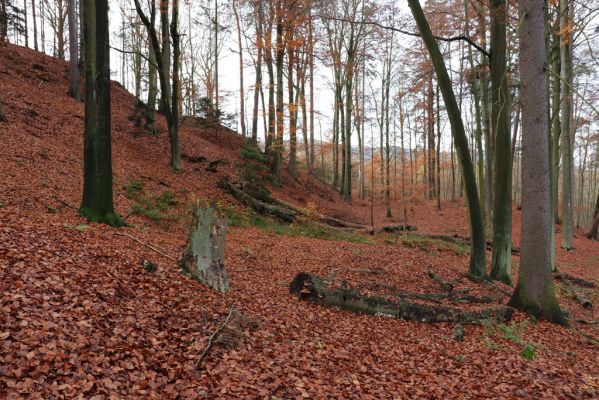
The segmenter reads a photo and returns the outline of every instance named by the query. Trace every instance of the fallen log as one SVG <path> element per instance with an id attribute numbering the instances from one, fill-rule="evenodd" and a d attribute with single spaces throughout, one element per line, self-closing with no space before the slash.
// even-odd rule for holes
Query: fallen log
<path id="1" fill-rule="evenodd" d="M 417 227 L 412 225 L 407 224 L 409 225 L 394 225 L 384 226 L 376 229 L 375 233 L 395 233 L 404 232 L 417 231 Z"/>
<path id="2" fill-rule="evenodd" d="M 568 279 L 562 279 L 561 282 L 572 292 L 574 300 L 575 300 L 584 308 L 592 308 L 593 306 L 592 302 L 586 297 L 583 295 L 578 293 L 570 283 Z"/>
<path id="3" fill-rule="evenodd" d="M 582 278 L 576 277 L 563 272 L 556 272 L 554 277 L 558 280 L 562 281 L 567 280 L 577 285 L 578 286 L 588 288 L 595 288 L 598 286 L 593 282 L 589 281 Z"/>
<path id="4" fill-rule="evenodd" d="M 200 155 L 196 156 L 192 156 L 185 153 L 182 153 L 180 158 L 190 163 L 201 163 L 207 161 L 207 158 L 203 156 Z"/>
<path id="5" fill-rule="evenodd" d="M 432 239 L 444 241 L 455 244 L 464 245 L 470 246 L 470 238 L 468 237 L 455 234 L 451 235 L 433 234 L 428 235 L 422 235 L 425 237 Z M 520 248 L 513 245 L 511 250 L 513 254 L 520 254 Z M 487 240 L 486 245 L 487 250 L 492 251 L 492 242 Z"/>
<path id="6" fill-rule="evenodd" d="M 454 285 L 450 282 L 445 280 L 441 277 L 433 272 L 434 271 L 428 270 L 427 274 L 430 278 L 436 282 L 445 290 L 449 292 L 450 292 L 454 289 Z"/>
<path id="7" fill-rule="evenodd" d="M 233 184 L 225 177 L 219 181 L 219 187 L 227 191 L 231 194 L 238 200 L 247 206 L 262 214 L 267 214 L 289 223 L 294 222 L 298 215 L 296 211 L 270 204 L 257 199 L 252 196 L 240 188 Z"/>
<path id="8" fill-rule="evenodd" d="M 300 272 L 291 283 L 289 289 L 291 294 L 297 294 L 299 299 L 330 307 L 335 307 L 348 311 L 378 316 L 385 316 L 399 318 L 411 321 L 434 323 L 439 322 L 453 322 L 463 324 L 480 324 L 489 320 L 499 322 L 509 321 L 513 314 L 513 308 L 501 306 L 487 308 L 482 310 L 468 311 L 457 308 L 425 305 L 415 303 L 402 299 L 393 301 L 379 297 L 368 297 L 348 288 L 333 288 L 323 279 L 315 275 Z"/>

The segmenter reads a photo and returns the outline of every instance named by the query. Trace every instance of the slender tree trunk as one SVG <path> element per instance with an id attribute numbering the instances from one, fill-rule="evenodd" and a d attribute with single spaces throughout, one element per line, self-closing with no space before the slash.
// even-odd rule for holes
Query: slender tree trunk
<path id="1" fill-rule="evenodd" d="M 237 34 L 239 54 L 239 68 L 240 90 L 240 116 L 241 132 L 243 137 L 246 137 L 245 112 L 245 100 L 244 87 L 243 54 L 243 50 L 241 38 L 241 25 L 239 16 L 237 8 L 237 0 L 232 0 L 232 7 L 235 18 L 237 30 Z"/>
<path id="2" fill-rule="evenodd" d="M 31 0 L 32 6 L 32 12 L 33 30 L 34 50 L 37 51 L 39 50 L 38 41 L 37 19 L 36 12 L 36 5 L 35 0 Z M 42 1 L 44 0 L 39 0 Z"/>
<path id="3" fill-rule="evenodd" d="M 561 40 L 561 69 L 562 83 L 561 87 L 562 101 L 562 113 L 561 120 L 562 128 L 561 141 L 563 170 L 562 175 L 563 182 L 562 187 L 562 214 L 563 218 L 562 239 L 562 247 L 566 249 L 573 249 L 573 204 L 572 200 L 573 196 L 573 180 L 572 127 L 572 95 L 571 91 L 572 81 L 572 35 L 570 30 L 572 29 L 572 11 L 569 0 L 560 0 L 560 29 L 562 33 Z"/>
<path id="4" fill-rule="evenodd" d="M 79 41 L 78 38 L 77 13 L 76 0 L 68 0 L 68 13 L 69 35 L 69 90 L 68 95 L 79 101 L 80 99 L 80 86 L 78 50 Z"/>
<path id="5" fill-rule="evenodd" d="M 257 14 L 258 16 L 256 32 L 257 40 L 257 55 L 255 68 L 256 72 L 254 91 L 252 122 L 252 140 L 256 143 L 258 139 L 258 121 L 259 99 L 260 92 L 262 88 L 262 63 L 264 42 L 263 39 L 263 31 L 264 17 L 262 9 L 262 1 L 258 1 L 258 10 Z"/>
<path id="6" fill-rule="evenodd" d="M 519 0 L 520 28 L 520 50 L 521 96 L 523 123 L 522 191 L 521 258 L 518 283 L 509 305 L 537 316 L 541 316 L 551 321 L 563 324 L 567 324 L 554 295 L 552 275 L 550 265 L 552 244 L 548 233 L 552 228 L 549 161 L 550 151 L 546 103 L 547 93 L 545 74 L 545 58 L 544 17 L 543 2 L 536 0 Z"/>
<path id="7" fill-rule="evenodd" d="M 96 0 L 87 0 L 84 7 L 85 31 L 87 45 L 85 59 L 85 78 L 84 155 L 84 182 L 82 203 L 78 213 L 90 221 L 105 223 L 116 226 L 122 225 L 122 219 L 114 212 L 113 199 L 111 147 L 111 119 L 110 86 L 109 41 L 108 16 L 108 5 L 106 1 Z"/>
<path id="8" fill-rule="evenodd" d="M 282 162 L 284 123 L 284 108 L 283 85 L 283 63 L 284 59 L 283 26 L 282 5 L 280 0 L 276 0 L 276 44 L 275 55 L 276 77 L 276 136 L 272 166 L 271 171 L 276 182 L 280 181 L 280 170 Z"/>
<path id="9" fill-rule="evenodd" d="M 443 96 L 451 126 L 455 144 L 461 166 L 467 199 L 470 226 L 471 242 L 471 254 L 469 272 L 477 276 L 486 276 L 486 250 L 485 231 L 482 219 L 480 203 L 477 191 L 474 169 L 468 146 L 468 142 L 460 112 L 453 90 L 449 76 L 437 43 L 434 38 L 421 6 L 418 0 L 407 0 L 419 30 L 428 50 L 435 69 L 439 86 Z"/>
<path id="10" fill-rule="evenodd" d="M 179 137 L 178 133 L 179 129 L 179 108 L 180 82 L 179 74 L 180 52 L 180 36 L 178 30 L 178 14 L 179 16 L 178 0 L 172 0 L 172 19 L 170 29 L 170 35 L 172 39 L 173 47 L 173 65 L 172 88 L 172 94 L 171 119 L 169 122 L 169 130 L 171 145 L 171 167 L 176 171 L 180 170 L 180 152 Z"/>
<path id="11" fill-rule="evenodd" d="M 493 161 L 495 176 L 493 181 L 494 185 L 493 218 L 493 249 L 491 267 L 491 278 L 511 285 L 512 211 L 511 193 L 512 189 L 511 147 L 510 140 L 509 104 L 508 79 L 506 51 L 506 27 L 507 9 L 505 0 L 492 0 L 490 5 L 491 25 L 491 61 L 490 65 L 492 92 L 492 130 L 495 141 Z"/>
<path id="12" fill-rule="evenodd" d="M 297 103 L 295 102 L 294 85 L 294 74 L 293 74 L 295 62 L 295 52 L 293 48 L 293 33 L 292 31 L 293 27 L 289 26 L 287 35 L 288 39 L 287 52 L 288 60 L 287 79 L 289 118 L 289 159 L 288 170 L 293 177 L 296 173 L 297 164 Z"/>
<path id="13" fill-rule="evenodd" d="M 309 75 L 310 97 L 309 99 L 310 103 L 309 117 L 310 121 L 310 145 L 309 168 L 311 171 L 314 167 L 315 157 L 314 130 L 314 53 L 314 40 L 313 31 L 312 6 L 312 0 L 310 0 L 309 18 L 308 27 L 309 31 L 308 35 L 309 49 Z"/>
<path id="14" fill-rule="evenodd" d="M 427 147 L 428 151 L 427 156 L 427 183 L 426 198 L 431 201 L 434 197 L 435 187 L 435 127 L 434 102 L 433 74 L 432 70 L 428 80 L 427 87 Z"/>
<path id="15" fill-rule="evenodd" d="M 146 120 L 147 125 L 146 128 L 152 135 L 156 133 L 155 121 L 156 119 L 156 104 L 158 91 L 157 72 L 157 58 L 155 50 L 151 42 L 148 45 L 149 60 L 148 65 L 148 96 Z M 152 17 L 152 24 L 154 24 L 155 13 Z"/>

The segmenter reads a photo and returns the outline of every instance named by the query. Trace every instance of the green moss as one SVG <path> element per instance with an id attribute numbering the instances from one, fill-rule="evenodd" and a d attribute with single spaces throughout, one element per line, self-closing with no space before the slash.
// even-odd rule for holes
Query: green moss
<path id="1" fill-rule="evenodd" d="M 92 209 L 88 207 L 81 207 L 79 210 L 79 216 L 86 218 L 90 222 L 104 223 L 111 226 L 118 227 L 126 225 L 124 222 L 116 212 L 110 211 L 102 213 Z"/>
<path id="2" fill-rule="evenodd" d="M 556 299 L 553 290 L 553 286 L 550 282 L 546 287 L 545 292 L 539 302 L 536 301 L 522 289 L 523 278 L 521 278 L 508 305 L 525 312 L 537 318 L 543 318 L 549 321 L 565 326 L 570 326 Z"/>

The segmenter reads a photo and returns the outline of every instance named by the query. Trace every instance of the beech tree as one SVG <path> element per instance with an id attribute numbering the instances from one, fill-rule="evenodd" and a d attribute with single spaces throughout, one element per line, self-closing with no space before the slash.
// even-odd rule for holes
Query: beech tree
<path id="1" fill-rule="evenodd" d="M 113 199 L 111 146 L 111 112 L 109 46 L 108 5 L 106 1 L 100 0 L 86 0 L 84 8 L 85 62 L 84 168 L 84 177 L 83 196 L 79 213 L 90 221 L 105 223 L 118 227 L 124 223 L 114 210 Z"/>
<path id="2" fill-rule="evenodd" d="M 153 1 L 150 5 L 150 18 L 144 13 L 139 0 L 134 0 L 137 12 L 148 33 L 151 45 L 155 54 L 161 92 L 161 105 L 167 121 L 171 151 L 171 167 L 175 170 L 180 170 L 179 121 L 179 104 L 178 100 L 179 88 L 179 73 L 180 51 L 178 27 L 178 0 L 172 0 L 172 20 L 169 33 L 168 14 L 168 1 L 161 2 L 160 10 L 161 14 L 162 46 L 159 40 L 156 28 L 152 22 L 155 20 L 156 7 Z M 173 55 L 172 88 L 171 81 L 170 38 L 173 42 Z"/>
<path id="3" fill-rule="evenodd" d="M 68 0 L 68 13 L 69 35 L 69 95 L 77 100 L 80 100 L 80 88 L 78 48 L 79 44 L 77 21 L 77 13 L 76 0 Z"/>
<path id="4" fill-rule="evenodd" d="M 493 232 L 493 250 L 490 277 L 511 285 L 512 213 L 512 203 L 511 199 L 512 181 L 511 153 L 509 115 L 510 109 L 509 104 L 508 79 L 506 53 L 506 33 L 507 13 L 505 0 L 492 0 L 490 4 L 491 24 L 491 52 L 490 65 L 492 92 L 492 106 L 491 125 L 495 142 L 494 155 L 494 177 Z"/>
<path id="5" fill-rule="evenodd" d="M 554 295 L 551 265 L 551 236 L 547 233 L 553 228 L 551 210 L 549 155 L 550 149 L 548 129 L 547 93 L 545 63 L 545 38 L 544 5 L 537 0 L 519 0 L 520 28 L 520 59 L 521 89 L 520 100 L 522 107 L 522 153 L 522 213 L 521 236 L 521 258 L 518 283 L 509 305 L 537 316 L 543 317 L 553 322 L 568 324 Z"/>
<path id="6" fill-rule="evenodd" d="M 470 227 L 471 249 L 469 272 L 476 276 L 486 276 L 486 248 L 485 233 L 473 165 L 468 146 L 468 142 L 460 112 L 446 67 L 437 43 L 434 37 L 418 0 L 407 0 L 423 40 L 429 52 L 436 74 L 438 83 L 443 96 L 451 126 L 451 131 L 461 167 L 466 195 Z"/>

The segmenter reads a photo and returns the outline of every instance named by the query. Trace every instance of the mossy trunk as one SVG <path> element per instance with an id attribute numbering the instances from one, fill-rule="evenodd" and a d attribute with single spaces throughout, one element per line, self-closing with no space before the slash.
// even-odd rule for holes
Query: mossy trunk
<path id="1" fill-rule="evenodd" d="M 544 3 L 537 0 L 520 0 L 519 11 L 521 22 L 520 37 L 521 102 L 522 106 L 522 192 L 521 257 L 518 283 L 509 305 L 534 315 L 565 325 L 567 321 L 561 311 L 554 294 L 551 267 L 551 238 L 548 233 L 552 227 L 550 176 L 549 162 L 550 158 L 550 150 L 546 101 L 547 91 L 545 66 Z"/>
<path id="2" fill-rule="evenodd" d="M 83 197 L 79 213 L 90 221 L 105 223 L 115 226 L 123 225 L 122 219 L 114 212 L 112 179 L 111 139 L 110 67 L 109 54 L 108 5 L 106 1 L 90 0 L 85 3 L 84 11 L 85 53 L 85 106 L 84 129 L 84 178 Z"/>
<path id="3" fill-rule="evenodd" d="M 491 60 L 492 110 L 492 124 L 495 141 L 494 158 L 494 168 L 495 176 L 493 182 L 494 186 L 493 221 L 493 249 L 491 267 L 491 278 L 511 285 L 512 211 L 511 193 L 512 189 L 512 174 L 509 111 L 510 101 L 509 97 L 506 52 L 506 14 L 507 10 L 505 0 L 491 0 Z"/>
<path id="4" fill-rule="evenodd" d="M 486 276 L 486 250 L 485 231 L 483 223 L 480 203 L 472 160 L 469 151 L 468 142 L 460 112 L 446 67 L 437 43 L 434 37 L 418 0 L 408 0 L 409 5 L 421 35 L 430 54 L 436 72 L 438 84 L 442 93 L 450 122 L 452 134 L 462 172 L 467 201 L 471 239 L 471 254 L 469 272 L 476 276 Z"/>
<path id="5" fill-rule="evenodd" d="M 191 277 L 218 291 L 223 292 L 229 291 L 228 279 L 225 267 L 225 258 L 224 254 L 225 250 L 227 229 L 226 220 L 220 213 L 213 208 L 201 209 L 203 208 L 194 208 L 190 233 L 180 264 L 182 273 Z"/>

